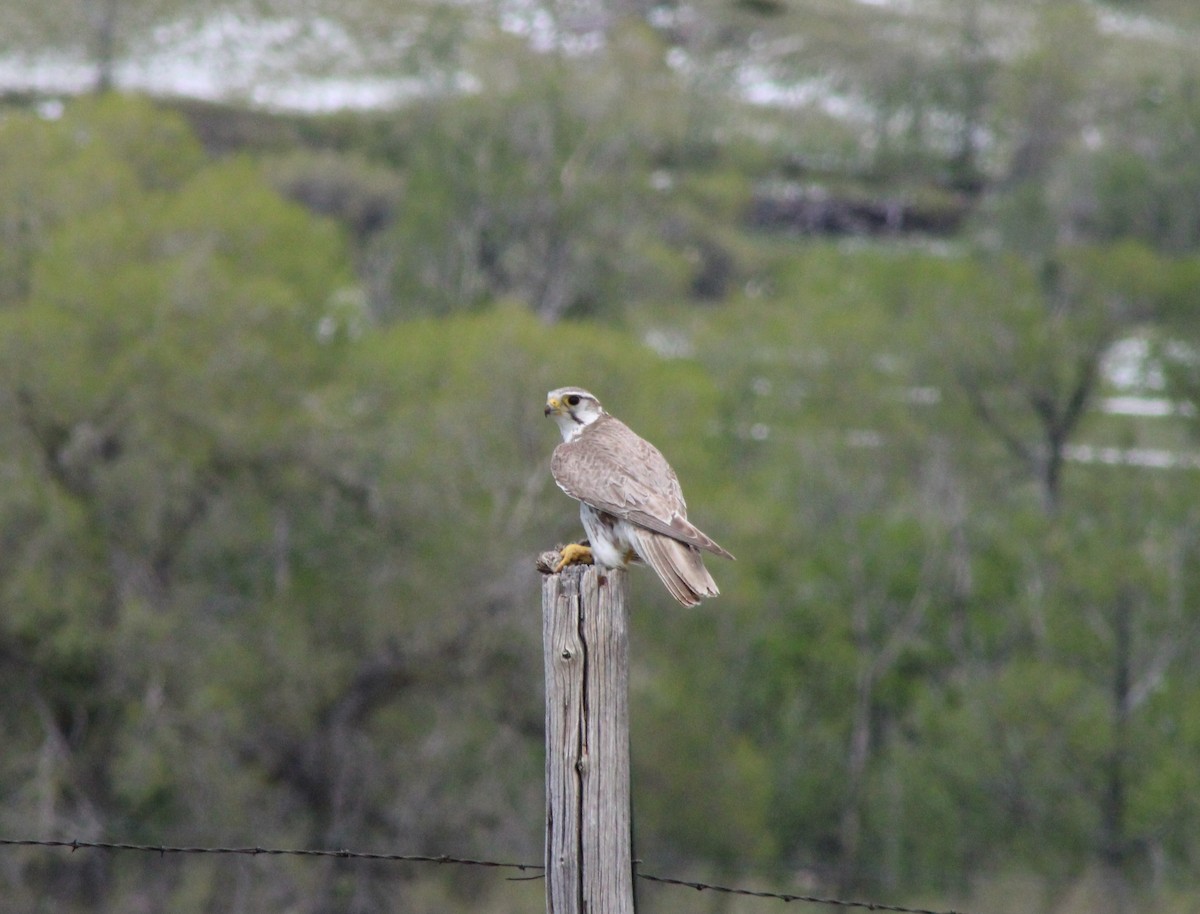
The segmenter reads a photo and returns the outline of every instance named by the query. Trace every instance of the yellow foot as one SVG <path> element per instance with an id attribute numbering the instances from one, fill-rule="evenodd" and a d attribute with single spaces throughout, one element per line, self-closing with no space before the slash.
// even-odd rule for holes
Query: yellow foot
<path id="1" fill-rule="evenodd" d="M 593 556 L 589 546 L 581 544 L 568 544 L 560 550 L 561 559 L 554 568 L 555 573 L 559 572 L 568 565 L 581 564 L 593 564 Z"/>

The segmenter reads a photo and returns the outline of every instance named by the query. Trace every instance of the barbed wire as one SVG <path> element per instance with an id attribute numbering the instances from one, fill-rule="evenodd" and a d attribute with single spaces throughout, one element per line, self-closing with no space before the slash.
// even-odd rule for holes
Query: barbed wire
<path id="1" fill-rule="evenodd" d="M 700 891 L 710 891 L 732 895 L 777 900 L 785 902 L 802 902 L 847 908 L 863 909 L 872 911 L 893 912 L 900 914 L 965 914 L 954 910 L 936 910 L 908 907 L 883 903 L 857 900 L 849 900 L 817 896 L 746 889 L 664 877 L 638 872 L 640 878 L 654 882 L 690 888 Z"/>
<path id="2" fill-rule="evenodd" d="M 73 852 L 82 849 L 151 853 L 161 856 L 195 854 L 223 855 L 316 857 L 469 866 L 516 870 L 521 872 L 538 871 L 538 876 L 513 878 L 540 878 L 545 868 L 542 864 L 497 861 L 442 855 L 424 855 L 364 852 L 342 849 L 285 849 L 254 846 L 235 847 L 176 846 L 72 840 L 15 839 L 0 839 L 0 847 L 35 847 L 68 849 Z M 875 902 L 756 890 L 660 876 L 635 870 L 636 877 L 650 882 L 738 896 L 775 900 L 787 903 L 797 902 L 902 914 L 965 914 L 959 911 L 916 908 Z"/>
<path id="3" fill-rule="evenodd" d="M 72 850 L 87 849 L 156 853 L 162 856 L 180 854 L 201 854 L 224 855 L 325 857 L 400 862 L 426 863 L 515 869 L 521 871 L 544 870 L 542 865 L 484 860 L 443 855 L 412 855 L 325 849 L 288 849 L 255 847 L 209 847 L 156 845 L 70 840 L 0 839 L 0 846 L 53 847 Z"/>

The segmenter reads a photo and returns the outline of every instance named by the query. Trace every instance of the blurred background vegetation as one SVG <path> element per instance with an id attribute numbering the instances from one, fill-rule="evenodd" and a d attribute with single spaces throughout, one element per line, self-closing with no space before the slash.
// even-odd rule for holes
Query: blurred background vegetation
<path id="1" fill-rule="evenodd" d="M 1200 8 L 1188 0 L 574 0 L 567 2 L 0 0 L 0 359 L 0 834 L 11 837 L 334 848 L 540 860 L 542 834 L 541 650 L 536 552 L 578 534 L 577 512 L 547 474 L 556 432 L 540 416 L 546 389 L 580 383 L 662 448 L 679 471 L 696 521 L 740 557 L 714 566 L 722 597 L 683 612 L 648 574 L 634 574 L 633 756 L 637 854 L 650 872 L 988 912 L 1194 911 L 1200 868 L 1200 426 Z M 0 856 L 0 885 L 10 911 L 324 912 L 538 910 L 541 884 L 345 860 L 175 858 L 7 849 Z M 641 903 L 649 911 L 757 910 L 762 906 L 648 886 Z"/>

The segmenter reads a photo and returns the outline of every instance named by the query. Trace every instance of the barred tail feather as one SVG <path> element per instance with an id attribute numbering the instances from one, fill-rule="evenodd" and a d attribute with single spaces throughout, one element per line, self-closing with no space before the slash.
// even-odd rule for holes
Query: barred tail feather
<path id="1" fill-rule="evenodd" d="M 639 557 L 651 566 L 673 597 L 684 606 L 695 606 L 704 597 L 717 595 L 719 591 L 715 582 L 704 565 L 701 553 L 698 549 L 667 536 L 648 530 L 637 530 L 635 545 Z"/>

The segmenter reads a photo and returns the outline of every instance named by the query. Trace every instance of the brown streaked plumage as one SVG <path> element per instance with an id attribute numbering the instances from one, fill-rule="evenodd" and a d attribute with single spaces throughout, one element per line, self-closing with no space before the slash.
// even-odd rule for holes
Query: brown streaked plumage
<path id="1" fill-rule="evenodd" d="M 639 558 L 652 567 L 674 598 L 684 605 L 695 605 L 703 597 L 717 595 L 718 588 L 703 563 L 702 550 L 731 559 L 732 555 L 687 520 L 687 507 L 676 475 L 660 451 L 605 411 L 594 396 L 581 388 L 567 387 L 549 392 L 544 414 L 554 418 L 565 439 L 554 451 L 551 468 L 558 486 L 581 503 L 581 519 L 588 536 L 591 560 L 608 567 L 619 567 Z M 589 560 L 588 551 L 568 546 L 559 565 Z"/>

